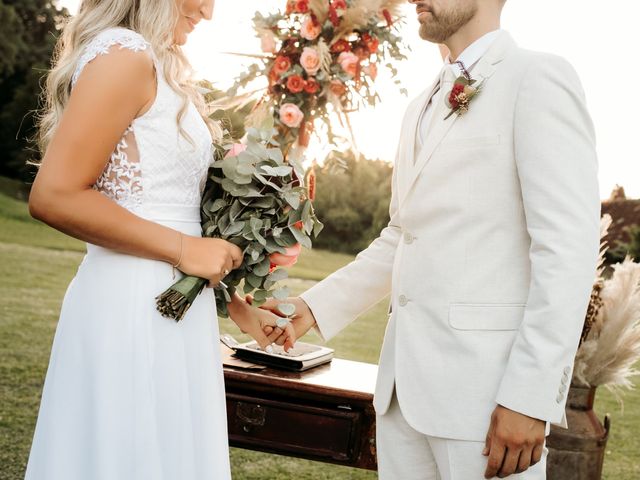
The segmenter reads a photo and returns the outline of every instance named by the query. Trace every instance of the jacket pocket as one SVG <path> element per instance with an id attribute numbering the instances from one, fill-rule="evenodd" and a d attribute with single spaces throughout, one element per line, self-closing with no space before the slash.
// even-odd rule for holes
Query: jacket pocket
<path id="1" fill-rule="evenodd" d="M 451 327 L 458 330 L 518 330 L 523 320 L 526 304 L 450 304 L 449 309 L 449 316 L 448 320 Z"/>

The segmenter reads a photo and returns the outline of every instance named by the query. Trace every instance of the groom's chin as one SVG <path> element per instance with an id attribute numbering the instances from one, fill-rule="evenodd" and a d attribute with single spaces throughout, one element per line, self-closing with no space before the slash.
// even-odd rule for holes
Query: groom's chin
<path id="1" fill-rule="evenodd" d="M 439 38 L 442 36 L 437 35 L 437 33 L 430 29 L 428 25 L 424 24 L 420 24 L 419 32 L 419 36 L 424 40 L 437 44 L 442 44 L 447 38 Z"/>

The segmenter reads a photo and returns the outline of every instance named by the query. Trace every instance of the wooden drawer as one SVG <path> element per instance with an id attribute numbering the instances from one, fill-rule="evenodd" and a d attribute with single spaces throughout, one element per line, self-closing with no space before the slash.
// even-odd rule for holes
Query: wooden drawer
<path id="1" fill-rule="evenodd" d="M 227 412 L 230 444 L 235 447 L 250 448 L 313 459 L 349 463 L 353 461 L 361 429 L 362 412 L 330 406 L 311 406 L 283 400 L 269 400 L 227 392 Z"/>

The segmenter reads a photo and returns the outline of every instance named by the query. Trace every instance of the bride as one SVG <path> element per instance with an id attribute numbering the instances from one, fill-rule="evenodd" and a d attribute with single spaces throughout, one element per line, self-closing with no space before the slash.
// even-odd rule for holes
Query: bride
<path id="1" fill-rule="evenodd" d="M 53 346 L 26 476 L 32 480 L 167 479 L 230 479 L 224 388 L 214 296 L 209 288 L 199 296 L 181 323 L 159 316 L 153 298 L 173 283 L 178 271 L 208 279 L 213 286 L 241 264 L 243 252 L 236 246 L 221 239 L 201 238 L 199 202 L 212 155 L 212 142 L 221 139 L 221 128 L 204 115 L 203 100 L 189 79 L 189 65 L 180 47 L 201 19 L 211 19 L 214 0 L 82 0 L 79 12 L 65 28 L 45 88 L 46 103 L 40 130 L 40 147 L 45 154 L 28 201 L 32 215 L 57 229 L 87 242 L 87 253 L 64 298 Z M 275 323 L 275 316 L 252 308 L 236 295 L 229 309 L 232 319 L 267 349 L 270 343 L 261 330 Z"/>

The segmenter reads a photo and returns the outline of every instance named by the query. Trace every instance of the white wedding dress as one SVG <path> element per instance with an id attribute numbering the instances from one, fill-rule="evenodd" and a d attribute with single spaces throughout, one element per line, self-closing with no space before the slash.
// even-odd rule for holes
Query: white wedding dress
<path id="1" fill-rule="evenodd" d="M 65 295 L 55 337 L 26 475 L 27 480 L 225 480 L 230 478 L 224 386 L 218 339 L 216 308 L 211 289 L 202 292 L 180 324 L 157 313 L 154 298 L 174 282 L 173 269 L 168 263 L 140 258 L 87 244 L 87 253 Z M 180 133 L 176 120 L 183 102 L 163 78 L 162 69 L 147 42 L 135 32 L 120 28 L 103 31 L 89 45 L 78 63 L 73 85 L 88 62 L 114 48 L 126 48 L 153 56 L 157 72 L 157 98 L 149 111 L 131 123 L 94 188 L 139 216 L 195 236 L 201 235 L 199 209 L 201 194 L 211 160 L 211 137 L 205 124 L 192 103 L 181 124 L 191 141 Z"/>

